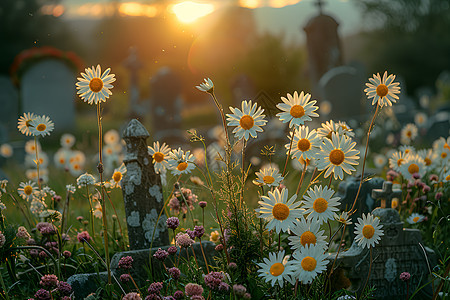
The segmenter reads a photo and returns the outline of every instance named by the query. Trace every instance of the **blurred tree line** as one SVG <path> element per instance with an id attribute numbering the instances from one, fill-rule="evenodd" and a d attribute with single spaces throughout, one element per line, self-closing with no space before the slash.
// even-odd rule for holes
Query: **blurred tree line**
<path id="1" fill-rule="evenodd" d="M 408 90 L 412 92 L 418 88 L 427 86 L 435 88 L 436 80 L 441 72 L 450 69 L 450 0 L 357 0 L 356 3 L 361 6 L 367 20 L 374 20 L 373 29 L 366 33 L 369 40 L 364 56 L 369 66 L 370 71 L 377 72 L 386 69 L 395 74 L 399 74 L 405 79 Z"/>
<path id="2" fill-rule="evenodd" d="M 46 46 L 53 46 L 63 50 L 73 50 L 78 49 L 67 28 L 60 18 L 50 14 L 43 14 L 42 9 L 43 5 L 57 5 L 61 0 L 48 0 L 44 2 L 39 0 L 0 0 L 0 74 L 7 74 L 15 56 L 23 50 L 33 47 Z"/>

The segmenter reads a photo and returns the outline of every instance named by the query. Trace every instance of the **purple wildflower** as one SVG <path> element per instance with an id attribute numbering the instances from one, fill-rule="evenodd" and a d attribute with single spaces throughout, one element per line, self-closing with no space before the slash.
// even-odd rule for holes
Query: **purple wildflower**
<path id="1" fill-rule="evenodd" d="M 218 288 L 223 279 L 223 274 L 220 272 L 211 272 L 206 275 L 205 275 L 204 279 L 206 286 L 213 290 L 219 289 Z"/>
<path id="2" fill-rule="evenodd" d="M 49 300 L 51 299 L 49 291 L 48 291 L 44 289 L 41 289 L 37 291 L 34 296 L 36 300 Z"/>
<path id="3" fill-rule="evenodd" d="M 167 249 L 167 250 L 170 255 L 175 255 L 177 252 L 178 251 L 176 246 L 172 246 Z"/>
<path id="4" fill-rule="evenodd" d="M 118 267 L 124 269 L 130 269 L 132 268 L 133 258 L 130 256 L 125 256 L 120 259 L 118 263 Z"/>
<path id="5" fill-rule="evenodd" d="M 121 299 L 124 300 L 140 300 L 142 299 L 139 294 L 135 292 L 130 292 L 132 293 L 128 293 Z"/>
<path id="6" fill-rule="evenodd" d="M 61 281 L 58 283 L 57 290 L 63 295 L 70 295 L 72 291 L 72 288 L 70 284 L 66 282 Z"/>
<path id="7" fill-rule="evenodd" d="M 50 275 L 45 275 L 41 277 L 40 284 L 41 285 L 46 288 L 51 288 L 56 287 L 58 283 L 58 279 L 56 275 L 52 274 L 48 274 Z"/>
<path id="8" fill-rule="evenodd" d="M 195 226 L 194 229 L 194 233 L 195 237 L 200 238 L 204 235 L 205 231 L 204 227 L 202 226 Z"/>
<path id="9" fill-rule="evenodd" d="M 195 295 L 202 295 L 203 291 L 203 287 L 200 285 L 193 283 L 188 283 L 185 287 L 185 291 L 186 295 L 191 297 Z"/>
<path id="10" fill-rule="evenodd" d="M 167 251 L 163 250 L 160 247 L 155 253 L 153 256 L 158 259 L 158 260 L 163 261 L 166 259 L 169 254 Z"/>
<path id="11" fill-rule="evenodd" d="M 166 222 L 168 228 L 174 230 L 179 226 L 179 219 L 176 217 L 171 217 L 167 219 Z"/>
<path id="12" fill-rule="evenodd" d="M 129 274 L 122 274 L 119 278 L 121 282 L 125 283 L 129 282 L 131 278 Z"/>
<path id="13" fill-rule="evenodd" d="M 87 241 L 88 243 L 91 239 L 91 238 L 88 232 L 87 231 L 83 231 L 77 234 L 77 238 L 80 243 L 83 243 Z"/>
<path id="14" fill-rule="evenodd" d="M 178 290 L 173 294 L 175 295 L 173 295 L 175 299 L 182 299 L 184 297 L 184 293 L 182 291 Z"/>
<path id="15" fill-rule="evenodd" d="M 161 290 L 163 287 L 163 283 L 161 282 L 155 282 L 151 284 L 150 285 L 148 289 L 148 293 L 151 294 L 159 294 Z"/>
<path id="16" fill-rule="evenodd" d="M 178 280 L 180 278 L 181 272 L 178 268 L 174 267 L 173 267 L 169 269 L 168 268 L 168 273 L 170 274 L 173 279 Z"/>
<path id="17" fill-rule="evenodd" d="M 400 277 L 400 281 L 401 280 L 405 282 L 409 280 L 411 276 L 410 273 L 406 272 L 402 272 L 400 275 L 399 279 Z"/>

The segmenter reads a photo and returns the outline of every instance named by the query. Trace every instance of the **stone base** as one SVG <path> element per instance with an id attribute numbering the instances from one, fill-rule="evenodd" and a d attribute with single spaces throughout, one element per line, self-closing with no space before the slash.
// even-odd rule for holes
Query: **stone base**
<path id="1" fill-rule="evenodd" d="M 151 272 L 149 261 L 149 257 L 150 253 L 149 249 L 143 249 L 141 250 L 135 250 L 116 253 L 111 260 L 111 272 L 118 280 L 120 275 L 126 273 L 124 270 L 118 268 L 118 262 L 122 257 L 129 256 L 133 257 L 133 267 L 130 273 L 138 285 L 143 285 L 149 277 L 149 272 Z M 104 286 L 107 281 L 107 272 L 100 273 L 78 274 L 69 277 L 68 281 L 71 285 L 75 294 L 76 299 L 83 299 L 88 295 L 95 292 L 100 286 Z M 202 241 L 203 250 L 209 265 L 215 265 L 214 256 L 219 256 L 215 249 L 216 245 L 212 242 L 206 241 Z M 199 266 L 205 268 L 204 261 L 200 245 L 200 243 L 195 243 L 188 249 L 189 257 L 193 256 L 192 250 L 194 250 Z M 164 270 L 162 263 L 152 256 L 152 262 L 153 273 L 156 278 L 160 277 Z M 180 252 L 180 248 L 176 255 L 168 257 L 165 262 L 166 268 L 174 265 L 170 262 L 178 258 Z M 152 255 L 159 249 L 167 250 L 170 246 L 156 247 L 151 249 Z M 186 249 L 182 249 L 181 256 L 187 258 Z"/>

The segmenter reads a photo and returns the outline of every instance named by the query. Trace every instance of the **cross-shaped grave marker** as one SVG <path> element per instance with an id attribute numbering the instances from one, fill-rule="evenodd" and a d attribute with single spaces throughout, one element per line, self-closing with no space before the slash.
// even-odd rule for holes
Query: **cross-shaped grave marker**
<path id="1" fill-rule="evenodd" d="M 402 190 L 397 189 L 393 190 L 392 187 L 393 183 L 389 181 L 384 181 L 382 189 L 373 189 L 372 192 L 372 198 L 375 199 L 381 199 L 381 206 L 387 208 L 392 208 L 392 199 L 396 198 L 400 198 L 402 194 Z"/>

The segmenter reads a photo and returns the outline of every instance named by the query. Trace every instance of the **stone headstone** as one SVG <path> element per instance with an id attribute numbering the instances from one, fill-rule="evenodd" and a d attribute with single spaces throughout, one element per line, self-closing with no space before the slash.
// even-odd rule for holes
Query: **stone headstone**
<path id="1" fill-rule="evenodd" d="M 430 281 L 430 275 L 427 260 L 430 264 L 431 271 L 437 262 L 433 251 L 423 246 L 420 230 L 403 228 L 403 224 L 397 211 L 390 208 L 378 208 L 373 211 L 373 215 L 379 218 L 380 222 L 383 226 L 384 234 L 379 242 L 373 249 L 373 261 L 368 286 L 375 286 L 376 289 L 372 296 L 376 299 L 405 299 L 407 291 L 406 283 L 399 279 L 400 274 L 404 272 L 410 273 L 411 277 L 409 283 L 409 297 L 418 288 Z M 341 253 L 338 258 L 338 263 L 342 269 L 348 270 L 347 277 L 351 280 L 352 284 L 351 290 L 355 291 L 360 294 L 369 273 L 370 258 L 369 249 L 360 247 L 354 242 L 349 250 Z M 432 294 L 430 285 L 426 285 L 414 299 L 431 299 Z"/>
<path id="2" fill-rule="evenodd" d="M 450 135 L 450 107 L 445 108 L 439 110 L 432 115 L 428 121 L 429 126 L 426 131 L 427 131 L 426 140 L 431 143 L 440 137 L 446 137 Z"/>
<path id="3" fill-rule="evenodd" d="M 10 133 L 17 130 L 17 123 L 19 108 L 18 93 L 15 87 L 11 81 L 9 77 L 4 76 L 0 76 L 0 102 L 1 106 L 0 113 L 0 144 L 9 141 L 9 137 Z"/>
<path id="4" fill-rule="evenodd" d="M 151 90 L 150 101 L 152 116 L 152 120 L 154 136 L 154 140 L 156 140 L 170 144 L 180 142 L 180 137 L 183 136 L 181 129 L 183 102 L 181 95 L 182 86 L 181 85 L 181 81 L 178 75 L 174 73 L 171 69 L 163 66 L 151 80 Z"/>
<path id="5" fill-rule="evenodd" d="M 354 236 L 354 226 L 357 221 L 357 218 L 362 216 L 363 213 L 367 214 L 380 205 L 376 201 L 372 196 L 372 189 L 381 189 L 384 181 L 381 177 L 375 177 L 367 181 L 363 182 L 357 201 L 355 205 L 356 212 L 351 216 L 352 224 L 347 227 L 349 227 L 348 232 L 351 238 L 355 237 Z M 338 191 L 336 196 L 341 198 L 340 211 L 349 211 L 352 206 L 358 190 L 360 182 L 360 176 L 352 177 L 347 177 L 347 179 L 339 184 Z"/>
<path id="6" fill-rule="evenodd" d="M 34 64 L 25 71 L 21 80 L 21 112 L 32 112 L 36 114 L 49 116 L 54 123 L 56 131 L 61 131 L 73 129 L 75 122 L 75 100 L 76 90 L 75 86 L 76 80 L 76 74 L 64 62 L 57 59 L 45 59 Z"/>
<path id="7" fill-rule="evenodd" d="M 130 121 L 123 134 L 123 138 L 126 143 L 126 154 L 124 160 L 127 171 L 123 179 L 123 194 L 125 205 L 126 218 L 128 229 L 130 250 L 146 249 L 152 247 L 169 245 L 169 238 L 166 223 L 167 218 L 164 213 L 163 208 L 164 204 L 163 193 L 160 176 L 155 173 L 152 158 L 149 154 L 146 140 L 150 135 L 143 125 L 135 119 Z"/>
<path id="8" fill-rule="evenodd" d="M 321 77 L 329 70 L 335 67 L 342 65 L 342 53 L 340 40 L 337 29 L 339 25 L 335 19 L 328 15 L 323 14 L 322 11 L 321 6 L 319 6 L 319 15 L 309 20 L 305 27 L 303 28 L 306 34 L 307 41 L 308 59 L 309 68 L 308 69 L 312 85 L 313 94 L 317 93 L 318 87 L 317 85 Z"/>
<path id="9" fill-rule="evenodd" d="M 138 56 L 138 52 L 136 47 L 130 47 L 129 51 L 129 55 L 124 62 L 124 66 L 129 70 L 130 77 L 129 88 L 128 86 L 129 104 L 130 108 L 128 114 L 130 118 L 144 118 L 148 111 L 147 103 L 140 103 L 139 77 L 139 71 L 143 66 L 143 65 Z"/>
<path id="10" fill-rule="evenodd" d="M 364 114 L 364 107 L 361 101 L 363 98 L 364 82 L 365 78 L 356 68 L 349 66 L 340 66 L 329 70 L 320 78 L 318 86 L 322 100 L 329 101 L 332 105 L 333 108 L 330 114 L 330 118 L 335 118 L 347 120 L 350 118 L 354 118 Z"/>
<path id="11" fill-rule="evenodd" d="M 382 189 L 373 189 L 372 192 L 372 198 L 377 200 L 381 199 L 384 204 L 382 203 L 381 207 L 386 208 L 392 208 L 392 200 L 395 198 L 400 199 L 402 194 L 402 190 L 397 189 L 393 190 L 392 185 L 393 187 L 393 183 L 389 181 L 385 181 L 384 180 Z"/>

